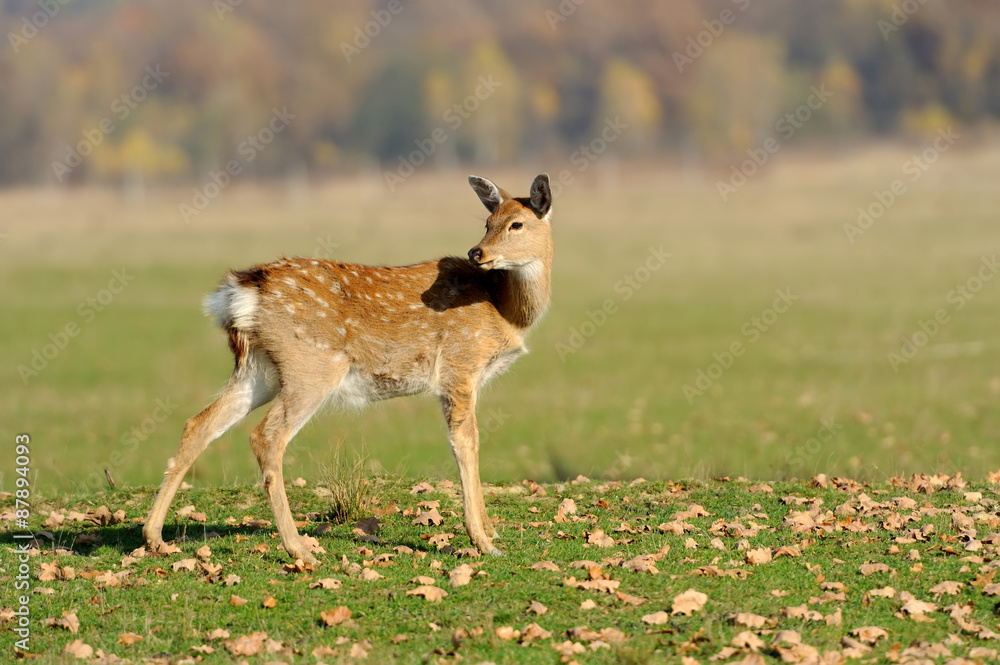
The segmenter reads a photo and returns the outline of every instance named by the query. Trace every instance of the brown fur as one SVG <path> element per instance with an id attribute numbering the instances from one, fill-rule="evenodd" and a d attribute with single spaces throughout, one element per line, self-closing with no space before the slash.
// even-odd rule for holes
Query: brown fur
<path id="1" fill-rule="evenodd" d="M 466 260 L 453 257 L 402 267 L 375 267 L 312 259 L 284 259 L 227 274 L 218 290 L 205 303 L 227 333 L 237 366 L 224 393 L 203 411 L 187 421 L 177 453 L 168 463 L 164 481 L 143 531 L 148 545 L 154 550 L 162 544 L 161 530 L 170 502 L 187 469 L 208 444 L 258 406 L 273 400 L 272 406 L 251 436 L 283 545 L 291 557 L 316 561 L 297 534 L 285 496 L 281 461 L 286 444 L 328 398 L 350 405 L 427 391 L 439 396 L 462 483 L 466 527 L 473 544 L 483 552 L 496 552 L 480 486 L 478 463 L 479 442 L 474 409 L 479 388 L 525 352 L 524 336 L 548 306 L 553 239 L 548 218 L 552 201 L 546 176 L 538 176 L 532 186 L 532 197 L 514 199 L 485 179 L 469 178 L 490 213 L 484 238 Z"/>

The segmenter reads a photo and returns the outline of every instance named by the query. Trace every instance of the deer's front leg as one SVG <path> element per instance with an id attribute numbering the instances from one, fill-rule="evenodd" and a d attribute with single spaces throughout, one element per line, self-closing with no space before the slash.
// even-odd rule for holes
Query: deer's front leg
<path id="1" fill-rule="evenodd" d="M 482 494 L 479 467 L 479 437 L 474 409 L 475 403 L 475 392 L 470 389 L 458 389 L 442 397 L 442 406 L 449 432 L 449 441 L 458 466 L 462 488 L 464 521 L 468 533 L 473 545 L 484 554 L 501 555 L 500 551 L 493 546 L 491 538 L 487 534 L 486 529 L 488 518 Z"/>

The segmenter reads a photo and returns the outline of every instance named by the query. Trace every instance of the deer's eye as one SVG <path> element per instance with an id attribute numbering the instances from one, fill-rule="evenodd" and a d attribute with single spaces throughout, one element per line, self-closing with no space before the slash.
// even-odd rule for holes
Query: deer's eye
<path id="1" fill-rule="evenodd" d="M 513 230 L 517 230 L 522 228 L 523 224 L 520 222 L 515 222 L 511 224 L 510 229 Z"/>

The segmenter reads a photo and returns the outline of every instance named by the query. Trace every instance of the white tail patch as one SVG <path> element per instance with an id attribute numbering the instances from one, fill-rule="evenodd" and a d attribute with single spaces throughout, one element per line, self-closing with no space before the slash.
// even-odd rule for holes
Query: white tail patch
<path id="1" fill-rule="evenodd" d="M 231 275 L 227 275 L 222 285 L 213 293 L 205 297 L 203 301 L 203 308 L 206 315 L 214 318 L 219 326 L 224 328 L 230 325 L 239 330 L 248 330 L 254 326 L 259 299 L 257 290 L 251 287 L 240 286 Z"/>

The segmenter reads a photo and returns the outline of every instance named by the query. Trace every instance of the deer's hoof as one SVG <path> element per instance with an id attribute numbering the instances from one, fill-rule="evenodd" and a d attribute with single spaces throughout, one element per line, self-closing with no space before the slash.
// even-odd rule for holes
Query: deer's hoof
<path id="1" fill-rule="evenodd" d="M 498 549 L 494 547 L 494 548 L 491 549 L 490 554 L 493 556 L 497 557 L 501 557 L 503 556 L 503 552 L 502 552 Z"/>

